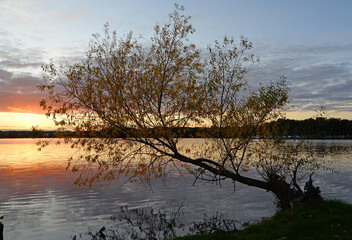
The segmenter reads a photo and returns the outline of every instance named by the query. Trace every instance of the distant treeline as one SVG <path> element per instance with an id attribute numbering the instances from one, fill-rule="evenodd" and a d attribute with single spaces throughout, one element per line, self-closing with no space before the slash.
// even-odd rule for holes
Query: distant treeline
<path id="1" fill-rule="evenodd" d="M 256 133 L 257 137 L 262 137 L 263 129 L 267 129 L 267 136 L 272 134 L 277 134 L 285 136 L 289 138 L 297 138 L 301 137 L 308 138 L 352 138 L 352 120 L 343 120 L 335 118 L 324 118 L 312 118 L 304 120 L 281 119 L 264 124 Z M 92 137 L 107 136 L 121 138 L 125 138 L 133 135 L 137 135 L 146 137 L 151 136 L 156 136 L 161 132 L 157 129 L 150 129 L 146 132 L 141 132 L 138 130 L 132 128 L 125 132 L 117 132 L 114 130 L 107 130 L 99 132 L 82 132 L 78 135 L 73 132 L 66 132 L 65 134 L 72 137 Z M 213 128 L 192 128 L 188 127 L 186 128 L 176 128 L 166 130 L 173 134 L 185 138 L 213 137 L 217 137 L 220 133 L 219 129 Z M 0 131 L 0 138 L 53 138 L 57 136 L 54 131 Z M 240 135 L 246 132 L 246 130 L 234 129 L 230 137 L 236 137 L 238 131 Z"/>
<path id="2" fill-rule="evenodd" d="M 53 131 L 22 131 L 14 130 L 8 131 L 4 130 L 6 131 L 0 131 L 0 138 L 43 138 L 48 137 L 46 138 L 51 138 L 55 137 L 55 132 Z"/>
<path id="3" fill-rule="evenodd" d="M 277 131 L 285 136 L 291 136 L 313 138 L 352 138 L 352 120 L 344 120 L 336 118 L 327 118 L 319 117 L 317 118 L 311 118 L 303 120 L 280 119 L 274 122 L 268 123 L 272 131 Z"/>

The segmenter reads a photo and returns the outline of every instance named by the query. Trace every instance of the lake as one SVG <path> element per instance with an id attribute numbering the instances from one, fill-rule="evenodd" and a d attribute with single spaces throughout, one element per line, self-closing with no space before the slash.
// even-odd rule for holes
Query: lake
<path id="1" fill-rule="evenodd" d="M 184 220 L 189 224 L 202 219 L 204 212 L 210 216 L 223 212 L 227 218 L 239 220 L 239 222 L 256 221 L 275 213 L 274 199 L 272 195 L 262 190 L 249 187 L 236 183 L 236 192 L 231 181 L 224 182 L 221 186 L 199 181 L 193 186 L 194 177 L 186 175 L 172 175 L 163 180 L 155 180 L 151 188 L 141 185 L 130 183 L 123 179 L 100 186 L 86 187 L 79 187 L 73 184 L 76 174 L 65 170 L 67 158 L 72 155 L 74 150 L 66 145 L 51 145 L 39 153 L 35 144 L 36 139 L 0 139 L 0 215 L 6 217 L 3 221 L 5 228 L 4 236 L 5 240 L 13 240 L 20 239 L 33 240 L 48 239 L 55 240 L 70 239 L 71 235 L 87 231 L 89 226 L 94 230 L 98 230 L 103 226 L 116 226 L 111 217 L 120 215 L 120 207 L 127 205 L 130 209 L 152 207 L 167 203 L 183 203 Z M 325 157 L 339 173 L 322 172 L 314 177 L 315 184 L 321 188 L 323 197 L 329 199 L 338 199 L 352 203 L 352 140 L 316 140 L 312 142 L 319 148 L 333 147 L 339 150 L 329 154 Z M 200 141 L 199 139 L 187 139 L 192 142 Z"/>

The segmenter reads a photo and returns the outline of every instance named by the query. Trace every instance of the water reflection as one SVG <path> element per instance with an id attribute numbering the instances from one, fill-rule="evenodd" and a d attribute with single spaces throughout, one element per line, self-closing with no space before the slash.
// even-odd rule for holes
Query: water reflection
<path id="1" fill-rule="evenodd" d="M 101 187 L 96 185 L 91 188 L 74 186 L 73 182 L 76 176 L 70 172 L 65 171 L 67 157 L 73 153 L 72 149 L 67 145 L 51 146 L 39 153 L 33 139 L 2 140 L 0 142 L 0 185 L 0 215 L 5 215 L 5 239 L 68 239 L 71 234 L 87 231 L 89 225 L 95 230 L 103 226 L 115 225 L 111 220 L 111 216 L 119 216 L 121 206 L 127 205 L 131 208 L 149 207 L 168 202 L 184 202 L 185 219 L 190 223 L 195 220 L 201 220 L 203 212 L 212 215 L 217 211 L 225 213 L 230 218 L 235 218 L 241 222 L 257 220 L 265 216 L 269 216 L 275 212 L 274 200 L 272 196 L 264 191 L 236 184 L 236 192 L 233 191 L 233 185 L 231 181 L 224 182 L 221 189 L 219 186 L 197 182 L 195 186 L 192 185 L 194 179 L 190 176 L 171 176 L 167 178 L 165 183 L 159 180 L 155 180 L 152 185 L 153 189 L 147 189 L 143 186 L 129 183 L 123 184 L 126 178 Z M 352 193 L 349 185 L 352 180 L 352 172 L 351 151 L 352 141 L 313 141 L 315 145 L 325 151 L 332 148 L 339 149 L 324 157 L 333 162 L 334 167 L 340 171 L 338 175 L 331 173 L 321 173 L 316 179 L 316 185 L 320 185 L 324 197 L 341 199 L 352 203 Z"/>

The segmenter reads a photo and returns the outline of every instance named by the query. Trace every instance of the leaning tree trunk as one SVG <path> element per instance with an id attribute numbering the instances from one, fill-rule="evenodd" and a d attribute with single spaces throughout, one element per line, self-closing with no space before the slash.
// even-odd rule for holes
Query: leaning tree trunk
<path id="1" fill-rule="evenodd" d="M 204 169 L 216 175 L 224 176 L 224 177 L 232 179 L 235 182 L 239 182 L 248 186 L 252 186 L 261 189 L 271 192 L 274 194 L 278 201 L 278 207 L 283 210 L 291 208 L 294 204 L 317 199 L 321 199 L 319 187 L 314 187 L 311 177 L 305 186 L 304 191 L 302 191 L 294 179 L 294 184 L 287 183 L 284 176 L 280 176 L 276 174 L 269 175 L 267 181 L 260 180 L 248 177 L 243 176 L 237 173 L 232 172 L 224 168 L 219 164 L 210 160 L 206 159 L 198 159 L 194 160 L 182 155 L 178 153 L 172 157 L 186 163 L 191 163 Z M 208 164 L 209 163 L 210 163 L 216 166 L 214 167 Z"/>

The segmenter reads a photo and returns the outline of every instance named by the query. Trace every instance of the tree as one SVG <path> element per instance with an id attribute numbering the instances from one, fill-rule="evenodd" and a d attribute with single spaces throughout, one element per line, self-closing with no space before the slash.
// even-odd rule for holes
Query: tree
<path id="1" fill-rule="evenodd" d="M 268 136 L 269 131 L 262 127 L 264 123 L 280 116 L 280 110 L 287 104 L 288 88 L 283 77 L 277 81 L 251 89 L 245 76 L 257 59 L 251 52 L 253 44 L 242 36 L 237 46 L 234 39 L 225 37 L 222 42 L 217 41 L 207 48 L 207 53 L 203 54 L 188 38 L 195 30 L 190 23 L 190 17 L 183 15 L 183 8 L 175 4 L 175 9 L 169 16 L 169 22 L 163 26 L 156 24 L 150 46 L 145 47 L 130 33 L 118 40 L 116 32 L 110 33 L 108 24 L 103 37 L 96 33 L 84 60 L 71 65 L 56 67 L 53 62 L 43 66 L 43 74 L 45 81 L 39 88 L 49 96 L 41 101 L 41 105 L 46 111 L 46 115 L 53 118 L 63 139 L 74 147 L 84 150 L 81 156 L 69 160 L 68 167 L 73 171 L 81 171 L 80 177 L 76 180 L 77 184 L 91 184 L 95 181 L 110 180 L 122 175 L 129 175 L 133 178 L 139 177 L 148 181 L 151 176 L 160 177 L 164 176 L 170 164 L 187 170 L 195 175 L 197 179 L 216 181 L 228 179 L 271 192 L 285 205 L 294 200 L 306 198 L 298 183 L 300 170 L 311 170 L 318 166 L 307 156 L 299 157 L 297 145 L 291 146 L 280 140 L 279 136 Z M 205 131 L 203 137 L 207 139 L 199 150 L 182 147 L 182 128 L 198 126 L 205 127 L 210 131 Z M 72 138 L 66 131 L 72 131 L 83 138 Z M 85 164 L 74 164 L 76 159 L 83 160 Z M 256 135 L 262 136 L 263 140 L 259 141 L 255 140 Z M 252 174 L 251 169 L 256 169 L 258 174 Z"/>

